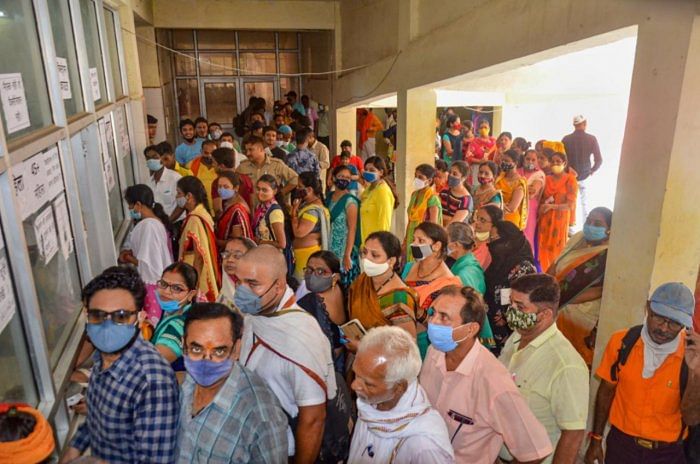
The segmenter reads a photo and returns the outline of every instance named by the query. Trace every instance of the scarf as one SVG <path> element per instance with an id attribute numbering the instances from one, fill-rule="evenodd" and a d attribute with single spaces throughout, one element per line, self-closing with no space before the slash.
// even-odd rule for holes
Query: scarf
<path id="1" fill-rule="evenodd" d="M 27 437 L 19 440 L 8 442 L 0 442 L 0 463 L 37 463 L 42 462 L 51 455 L 55 448 L 55 444 L 52 430 L 47 421 L 39 411 L 26 405 L 18 404 L 2 404 L 0 407 L 0 412 L 9 414 L 10 408 L 16 408 L 17 412 L 26 413 L 32 415 L 36 421 L 35 427 Z"/>
<path id="2" fill-rule="evenodd" d="M 242 348 L 240 358 L 246 365 L 250 356 L 255 349 L 265 349 L 255 344 L 256 339 L 260 339 L 273 350 L 311 371 L 318 377 L 325 382 L 329 400 L 336 396 L 336 384 L 330 344 L 314 317 L 295 304 L 282 308 L 285 302 L 293 300 L 294 294 L 291 288 L 287 287 L 281 303 L 276 312 L 269 316 L 249 315 L 245 317 Z"/>
<path id="3" fill-rule="evenodd" d="M 270 207 L 277 201 L 274 200 L 270 200 L 265 202 L 259 203 L 254 212 L 254 223 L 253 228 L 256 229 L 265 216 Z"/>
<path id="4" fill-rule="evenodd" d="M 349 462 L 362 462 L 363 453 L 368 447 L 373 449 L 375 454 L 372 462 L 393 462 L 403 442 L 417 436 L 426 438 L 433 442 L 437 448 L 444 450 L 446 454 L 452 456 L 453 452 L 444 420 L 432 407 L 423 388 L 415 380 L 409 384 L 406 391 L 392 410 L 386 411 L 381 411 L 360 398 L 357 398 L 358 420 L 351 445 Z"/>
<path id="5" fill-rule="evenodd" d="M 644 345 L 644 362 L 642 376 L 645 379 L 651 378 L 657 369 L 661 366 L 668 356 L 676 352 L 680 342 L 681 334 L 679 333 L 674 340 L 664 344 L 658 344 L 652 340 L 648 332 L 648 326 L 645 318 L 641 335 Z"/>
<path id="6" fill-rule="evenodd" d="M 531 247 L 524 234 L 512 223 L 505 221 L 501 221 L 497 226 L 499 238 L 487 244 L 492 258 L 492 262 L 486 270 L 485 275 L 486 281 L 496 285 L 505 283 L 511 270 L 518 264 L 524 261 L 534 263 L 534 260 Z"/>

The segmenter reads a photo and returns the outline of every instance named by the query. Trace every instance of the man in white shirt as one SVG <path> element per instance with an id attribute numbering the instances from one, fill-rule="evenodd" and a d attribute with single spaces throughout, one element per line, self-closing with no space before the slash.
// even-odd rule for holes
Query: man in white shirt
<path id="1" fill-rule="evenodd" d="M 295 304 L 294 292 L 286 284 L 287 267 L 283 254 L 276 248 L 269 245 L 262 245 L 248 251 L 237 264 L 236 275 L 239 281 L 234 297 L 234 304 L 246 317 L 240 358 L 244 365 L 264 379 L 279 399 L 284 410 L 296 423 L 296 429 L 288 431 L 290 457 L 295 455 L 295 462 L 314 462 L 320 452 L 326 415 L 326 401 L 336 397 L 336 385 L 330 343 L 321 330 L 315 318 Z"/>
<path id="2" fill-rule="evenodd" d="M 372 329 L 361 339 L 353 366 L 355 377 L 351 387 L 357 395 L 358 420 L 353 434 L 348 462 L 356 464 L 363 463 L 444 464 L 455 463 L 447 428 L 439 413 L 432 407 L 425 392 L 418 382 L 418 374 L 421 368 L 420 354 L 414 338 L 401 327 L 383 326 Z"/>
<path id="3" fill-rule="evenodd" d="M 182 176 L 173 170 L 165 168 L 160 159 L 159 153 L 152 147 L 147 147 L 144 153 L 149 171 L 149 177 L 146 183 L 154 193 L 155 201 L 163 206 L 164 211 L 169 215 L 171 221 L 176 221 L 182 214 L 184 210 L 177 207 L 176 198 L 176 190 L 177 182 Z"/>

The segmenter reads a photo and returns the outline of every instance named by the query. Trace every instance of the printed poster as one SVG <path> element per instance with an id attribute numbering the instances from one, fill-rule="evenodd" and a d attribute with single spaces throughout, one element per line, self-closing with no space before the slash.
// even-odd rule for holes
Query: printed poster
<path id="1" fill-rule="evenodd" d="M 70 84 L 69 72 L 66 58 L 56 57 L 56 65 L 57 65 L 59 81 L 61 93 L 63 100 L 68 100 L 72 98 L 72 94 Z"/>
<path id="2" fill-rule="evenodd" d="M 35 237 L 41 260 L 45 264 L 51 261 L 51 260 L 58 251 L 59 247 L 57 236 L 56 226 L 53 215 L 52 208 L 45 208 L 44 211 L 37 216 L 34 221 L 34 229 Z"/>
<path id="3" fill-rule="evenodd" d="M 44 153 L 40 153 L 11 168 L 15 193 L 19 203 L 22 220 L 24 220 L 39 209 L 43 205 L 64 190 L 64 186 L 59 156 L 57 147 L 53 147 Z"/>
<path id="4" fill-rule="evenodd" d="M 8 262 L 6 256 L 0 256 L 0 334 L 2 332 L 12 319 L 16 310 L 13 288 Z"/>
<path id="5" fill-rule="evenodd" d="M 11 134 L 30 126 L 30 120 L 26 97 L 23 85 L 22 75 L 19 73 L 12 73 L 8 74 L 0 74 L 0 100 L 1 98 L 6 124 L 5 129 L 7 134 Z"/>
<path id="6" fill-rule="evenodd" d="M 97 68 L 89 68 L 90 82 L 92 91 L 93 101 L 98 101 L 101 97 L 99 82 Z"/>
<path id="7" fill-rule="evenodd" d="M 56 225 L 60 247 L 63 257 L 67 260 L 73 250 L 73 244 L 72 235 L 65 196 L 61 194 L 53 203 L 53 208 L 56 221 Z"/>

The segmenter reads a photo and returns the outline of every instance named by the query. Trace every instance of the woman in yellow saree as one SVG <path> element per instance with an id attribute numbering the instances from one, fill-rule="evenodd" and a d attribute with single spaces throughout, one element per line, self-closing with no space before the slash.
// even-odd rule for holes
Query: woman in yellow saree
<path id="1" fill-rule="evenodd" d="M 434 191 L 433 186 L 436 171 L 434 167 L 428 164 L 422 164 L 417 167 L 415 172 L 414 187 L 415 190 L 412 195 L 407 209 L 408 219 L 406 234 L 402 247 L 403 247 L 407 263 L 414 260 L 410 246 L 413 241 L 414 231 L 419 224 L 426 221 L 442 225 L 442 208 L 440 198 Z"/>
<path id="2" fill-rule="evenodd" d="M 199 277 L 197 287 L 199 291 L 210 302 L 216 301 L 221 283 L 221 270 L 219 262 L 214 231 L 214 222 L 206 207 L 207 201 L 206 191 L 201 181 L 193 176 L 187 176 L 180 179 L 177 183 L 176 201 L 178 206 L 185 209 L 187 213 L 183 226 L 179 243 L 179 256 L 181 261 L 191 265 L 197 270 Z"/>
<path id="3" fill-rule="evenodd" d="M 612 222 L 612 211 L 604 207 L 597 207 L 590 212 L 582 231 L 572 236 L 563 252 L 550 269 L 550 273 L 556 278 L 561 290 L 560 307 L 557 318 L 557 326 L 581 355 L 590 368 L 593 358 L 593 351 L 602 293 L 610 230 Z"/>
<path id="4" fill-rule="evenodd" d="M 503 194 L 504 220 L 508 221 L 517 226 L 520 230 L 524 230 L 527 225 L 528 211 L 528 197 L 527 180 L 517 172 L 517 168 L 521 163 L 522 157 L 519 153 L 513 150 L 508 150 L 501 155 L 501 163 L 500 167 L 502 172 L 497 179 L 495 183 L 495 188 Z"/>

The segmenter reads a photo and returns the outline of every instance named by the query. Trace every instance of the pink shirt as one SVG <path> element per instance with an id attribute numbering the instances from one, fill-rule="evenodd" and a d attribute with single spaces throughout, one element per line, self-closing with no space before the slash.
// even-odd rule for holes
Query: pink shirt
<path id="1" fill-rule="evenodd" d="M 455 461 L 459 463 L 491 464 L 495 461 L 504 442 L 513 456 L 520 461 L 529 461 L 543 458 L 552 453 L 553 449 L 546 431 L 530 410 L 505 367 L 484 347 L 477 341 L 473 347 L 455 371 L 446 372 L 445 355 L 431 346 L 424 361 L 420 376 L 420 384 L 425 390 L 432 405 L 441 414 L 447 425 L 454 449 Z M 457 417 L 474 424 L 462 424 L 453 417 Z"/>

